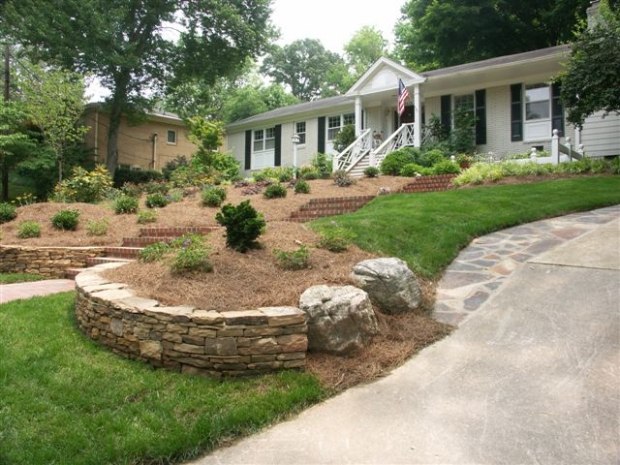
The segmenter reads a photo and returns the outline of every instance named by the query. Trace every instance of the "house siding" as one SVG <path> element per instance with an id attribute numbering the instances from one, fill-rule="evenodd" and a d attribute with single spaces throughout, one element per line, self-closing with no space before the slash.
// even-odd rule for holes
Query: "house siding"
<path id="1" fill-rule="evenodd" d="M 197 147 L 189 141 L 187 131 L 184 125 L 170 122 L 150 121 L 137 125 L 130 125 L 124 116 L 119 127 L 118 148 L 119 156 L 118 165 L 127 165 L 144 169 L 150 169 L 161 170 L 169 162 L 180 156 L 188 158 L 196 151 Z M 104 164 L 106 160 L 109 122 L 109 116 L 101 111 L 97 112 L 93 109 L 89 109 L 84 118 L 84 124 L 90 128 L 85 137 L 85 143 L 88 148 L 94 151 L 94 162 Z M 177 135 L 176 144 L 167 144 L 167 130 L 175 130 Z M 153 164 L 153 142 L 152 135 L 158 133 L 154 167 Z M 94 129 L 98 123 L 98 130 Z M 94 140 L 97 133 L 97 141 Z"/>
<path id="2" fill-rule="evenodd" d="M 620 154 L 620 115 L 613 114 L 609 114 L 605 116 L 603 112 L 599 112 L 587 118 L 584 125 L 581 136 L 581 142 L 584 146 L 585 152 L 590 156 L 607 156 Z"/>

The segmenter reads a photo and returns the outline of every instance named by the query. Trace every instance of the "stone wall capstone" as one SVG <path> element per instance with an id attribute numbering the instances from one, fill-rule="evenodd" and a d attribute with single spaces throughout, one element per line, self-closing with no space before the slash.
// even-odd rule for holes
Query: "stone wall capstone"
<path id="1" fill-rule="evenodd" d="M 142 360 L 152 365 L 186 373 L 225 377 L 256 374 L 290 368 L 301 368 L 305 366 L 308 341 L 305 313 L 294 307 L 265 307 L 254 310 L 209 311 L 187 306 L 166 307 L 155 300 L 139 297 L 123 283 L 111 283 L 100 275 L 101 271 L 123 265 L 113 264 L 103 264 L 91 268 L 76 276 L 76 314 L 79 327 L 90 337 L 118 354 L 129 358 Z"/>

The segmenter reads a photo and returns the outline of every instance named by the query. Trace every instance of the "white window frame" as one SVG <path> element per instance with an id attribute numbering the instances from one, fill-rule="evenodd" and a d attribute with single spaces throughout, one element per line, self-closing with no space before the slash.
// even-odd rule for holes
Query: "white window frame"
<path id="1" fill-rule="evenodd" d="M 177 131 L 173 129 L 168 129 L 167 132 L 166 143 L 169 145 L 177 145 L 178 137 Z M 173 135 L 173 139 L 171 142 L 171 133 Z"/>
<path id="2" fill-rule="evenodd" d="M 344 114 L 328 116 L 327 118 L 326 131 L 326 137 L 327 141 L 331 143 L 334 139 L 336 135 L 346 126 L 351 125 L 355 125 L 355 113 L 344 113 Z M 333 123 L 337 123 L 339 125 L 330 125 Z"/>
<path id="3" fill-rule="evenodd" d="M 299 145 L 304 145 L 306 142 L 306 136 L 307 126 L 306 121 L 300 121 L 295 123 L 294 124 L 294 129 L 295 133 L 299 138 Z"/>
<path id="4" fill-rule="evenodd" d="M 271 127 L 267 128 L 257 129 L 252 131 L 252 153 L 258 153 L 271 151 L 275 150 L 275 127 Z M 259 142 L 260 147 L 256 146 Z M 258 134 L 261 136 L 257 138 Z"/>
<path id="5" fill-rule="evenodd" d="M 537 83 L 527 84 L 523 86 L 523 142 L 545 141 L 551 139 L 552 117 L 552 91 L 550 83 Z M 535 113 L 528 111 L 530 104 L 534 104 L 546 101 L 547 114 L 542 116 L 536 115 Z M 528 100 L 528 91 L 531 91 L 530 95 L 536 99 L 532 100 Z M 535 92 L 540 89 L 545 92 Z"/>
<path id="6" fill-rule="evenodd" d="M 456 127 L 455 126 L 455 120 L 454 120 L 456 112 L 459 108 L 459 107 L 464 106 L 464 100 L 471 100 L 471 106 L 469 110 L 474 117 L 475 115 L 475 95 L 472 91 L 472 93 L 462 94 L 453 96 L 452 109 L 453 107 L 452 116 L 452 128 Z"/>

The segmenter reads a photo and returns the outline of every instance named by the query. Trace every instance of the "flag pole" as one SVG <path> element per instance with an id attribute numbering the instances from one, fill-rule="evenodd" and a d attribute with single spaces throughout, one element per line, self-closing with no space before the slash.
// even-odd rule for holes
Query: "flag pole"
<path id="1" fill-rule="evenodd" d="M 397 104 L 397 109 L 396 109 L 398 117 L 397 122 L 397 126 L 396 130 L 398 130 L 400 128 L 401 124 L 401 113 L 399 112 L 398 103 Z M 402 78 L 398 77 L 397 84 L 398 89 L 397 92 L 397 103 L 400 96 L 399 94 L 400 88 L 400 83 L 401 79 Z"/>

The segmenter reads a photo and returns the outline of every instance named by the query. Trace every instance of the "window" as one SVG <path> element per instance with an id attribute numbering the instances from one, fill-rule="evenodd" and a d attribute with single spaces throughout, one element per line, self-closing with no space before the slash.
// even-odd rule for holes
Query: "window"
<path id="1" fill-rule="evenodd" d="M 335 116 L 328 117 L 328 129 L 327 138 L 329 141 L 333 140 L 338 132 L 343 128 L 348 125 L 355 125 L 355 113 L 350 113 L 352 114 L 347 114 Z"/>
<path id="2" fill-rule="evenodd" d="M 168 130 L 167 133 L 167 143 L 170 144 L 176 144 L 177 142 L 177 135 L 175 130 Z"/>
<path id="3" fill-rule="evenodd" d="M 551 136 L 551 91 L 549 85 L 542 83 L 525 86 L 525 90 L 524 95 L 525 99 L 524 112 L 524 139 L 527 141 L 547 139 Z"/>
<path id="4" fill-rule="evenodd" d="M 299 122 L 295 123 L 295 133 L 299 138 L 299 144 L 305 144 L 306 140 L 306 122 Z"/>
<path id="5" fill-rule="evenodd" d="M 454 107 L 456 111 L 462 110 L 474 112 L 474 94 L 468 94 L 466 95 L 454 96 Z"/>
<path id="6" fill-rule="evenodd" d="M 275 128 L 269 128 L 265 129 L 255 130 L 254 133 L 253 151 L 256 152 L 271 150 L 275 149 Z"/>

